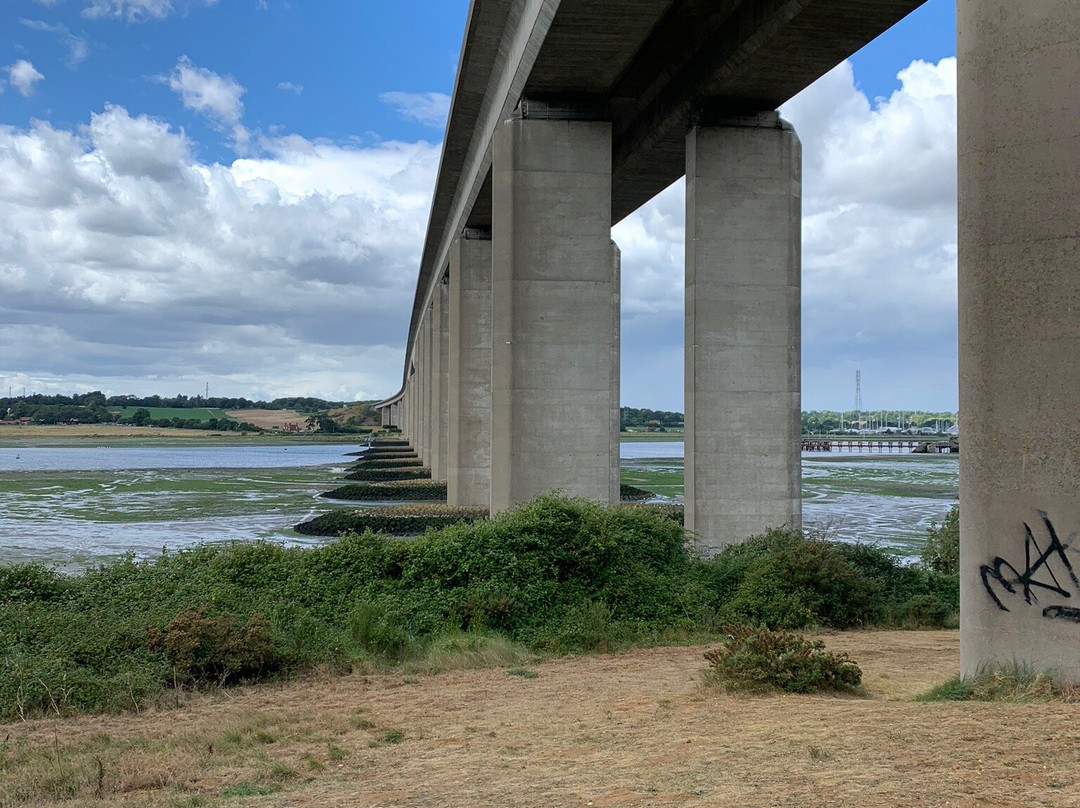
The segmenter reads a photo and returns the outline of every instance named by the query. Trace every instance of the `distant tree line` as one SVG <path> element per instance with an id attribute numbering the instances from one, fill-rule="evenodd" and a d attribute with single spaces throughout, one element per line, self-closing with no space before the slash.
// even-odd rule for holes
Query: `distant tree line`
<path id="1" fill-rule="evenodd" d="M 361 418 L 351 417 L 348 423 L 332 430 L 323 425 L 323 431 L 351 431 L 362 423 L 378 423 L 378 417 L 370 402 L 353 402 L 332 401 L 311 397 L 288 397 L 265 401 L 254 401 L 246 398 L 212 397 L 178 395 L 174 397 L 121 395 L 107 396 L 99 390 L 87 393 L 70 395 L 35 395 L 16 397 L 0 397 L 0 419 L 9 420 L 28 419 L 37 424 L 79 423 L 86 424 L 128 422 L 140 425 L 193 429 L 258 431 L 257 427 L 225 418 L 154 418 L 147 408 L 210 409 L 247 409 L 292 410 L 321 413 L 323 422 L 332 421 L 325 414 L 328 410 L 358 404 L 366 404 Z"/>
<path id="2" fill-rule="evenodd" d="M 625 431 L 632 428 L 661 427 L 665 429 L 683 426 L 684 418 L 683 413 L 645 409 L 627 407 L 621 407 L 621 429 Z"/>

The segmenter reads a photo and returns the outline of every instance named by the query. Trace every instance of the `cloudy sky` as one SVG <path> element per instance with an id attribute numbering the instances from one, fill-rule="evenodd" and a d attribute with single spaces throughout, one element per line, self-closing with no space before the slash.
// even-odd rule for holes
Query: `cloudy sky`
<path id="1" fill-rule="evenodd" d="M 3 0 L 0 10 L 0 391 L 198 394 L 271 398 L 290 394 L 364 400 L 392 394 L 399 386 L 408 319 L 468 0 L 352 0 Z M 803 408 L 851 408 L 856 368 L 862 370 L 864 407 L 952 410 L 956 408 L 955 243 L 955 26 L 951 0 L 932 1 L 783 107 L 804 143 Z M 633 406 L 682 410 L 683 186 L 681 180 L 613 230 L 623 252 L 623 403 Z"/>

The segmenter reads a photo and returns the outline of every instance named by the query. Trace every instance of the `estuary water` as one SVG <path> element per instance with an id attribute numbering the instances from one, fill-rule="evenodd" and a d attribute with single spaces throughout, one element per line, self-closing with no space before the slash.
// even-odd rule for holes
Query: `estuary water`
<path id="1" fill-rule="evenodd" d="M 317 544 L 323 540 L 300 536 L 290 529 L 297 523 L 338 506 L 317 496 L 337 484 L 359 445 L 276 443 L 264 445 L 0 447 L 0 563 L 39 560 L 74 569 L 129 552 L 140 558 L 206 541 L 265 539 L 291 545 Z M 804 524 L 843 540 L 877 541 L 912 556 L 932 519 L 939 522 L 955 501 L 958 473 L 956 457 L 931 455 L 803 455 Z M 683 448 L 682 441 L 622 442 L 623 468 L 669 476 L 676 485 L 681 483 Z"/>
<path id="2" fill-rule="evenodd" d="M 265 445 L 134 446 L 0 447 L 0 563 L 37 560 L 72 569 L 131 552 L 139 558 L 207 541 L 266 539 L 291 544 L 317 543 L 292 531 L 294 525 L 333 507 L 316 496 L 336 483 L 359 445 L 278 443 Z"/>

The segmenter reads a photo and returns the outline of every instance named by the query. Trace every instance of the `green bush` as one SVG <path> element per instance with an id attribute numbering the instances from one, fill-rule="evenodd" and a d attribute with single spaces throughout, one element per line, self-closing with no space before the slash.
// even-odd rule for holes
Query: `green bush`
<path id="1" fill-rule="evenodd" d="M 717 581 L 725 595 L 718 605 L 718 611 L 725 622 L 760 625 L 778 629 L 794 629 L 817 625 L 844 628 L 873 622 L 879 615 L 880 582 L 864 575 L 843 556 L 832 543 L 805 538 L 795 531 L 774 530 L 741 544 L 728 546 L 712 562 Z"/>
<path id="2" fill-rule="evenodd" d="M 490 519 L 460 522 L 407 541 L 353 532 L 314 548 L 286 548 L 268 542 L 204 545 L 138 562 L 130 556 L 68 577 L 41 566 L 0 567 L 0 719 L 45 712 L 130 709 L 152 700 L 176 682 L 195 684 L 243 679 L 325 665 L 341 670 L 385 659 L 422 667 L 433 653 L 450 654 L 445 637 L 486 637 L 485 643 L 540 652 L 622 648 L 630 644 L 712 637 L 727 622 L 752 622 L 771 626 L 923 623 L 936 620 L 955 605 L 956 577 L 900 565 L 881 549 L 808 540 L 796 533 L 773 531 L 704 561 L 692 557 L 674 509 L 640 505 L 609 507 L 580 500 L 546 496 Z M 445 484 L 422 480 L 348 486 L 380 500 L 445 497 Z M 369 518 L 419 517 L 431 509 L 390 506 Z"/>
<path id="3" fill-rule="evenodd" d="M 342 486 L 321 494 L 323 498 L 347 501 L 367 501 L 371 502 L 392 501 L 446 501 L 447 485 L 444 481 L 421 480 L 402 480 L 393 482 L 369 483 L 359 483 Z"/>
<path id="4" fill-rule="evenodd" d="M 68 579 L 54 569 L 44 564 L 34 562 L 4 567 L 0 567 L 0 604 L 22 601 L 50 602 L 64 598 L 69 589 Z"/>
<path id="5" fill-rule="evenodd" d="M 700 568 L 704 584 L 715 596 L 711 606 L 722 623 L 762 625 L 774 629 L 797 629 L 815 626 L 849 628 L 861 625 L 901 625 L 909 627 L 941 627 L 954 624 L 958 603 L 958 579 L 900 564 L 895 557 L 875 546 L 818 540 L 787 529 L 775 529 L 728 547 Z"/>
<path id="6" fill-rule="evenodd" d="M 920 559 L 923 566 L 930 570 L 948 575 L 959 575 L 960 543 L 959 516 L 958 506 L 953 506 L 940 525 L 933 521 L 927 532 L 927 538 L 922 551 Z"/>
<path id="7" fill-rule="evenodd" d="M 442 505 L 425 504 L 406 506 L 383 506 L 354 509 L 338 509 L 296 525 L 294 529 L 299 533 L 306 535 L 337 536 L 343 533 L 361 533 L 367 530 L 388 535 L 403 536 L 417 536 L 431 529 L 437 529 L 459 522 L 487 518 L 489 509 Z"/>
<path id="8" fill-rule="evenodd" d="M 703 654 L 709 665 L 707 680 L 728 689 L 757 691 L 775 689 L 789 692 L 804 693 L 825 690 L 855 690 L 861 683 L 861 668 L 846 655 L 827 651 L 820 640 L 810 640 L 799 634 L 749 626 L 729 626 L 724 629 L 725 636 L 719 647 Z"/>
<path id="9" fill-rule="evenodd" d="M 346 474 L 344 478 L 348 480 L 371 482 L 383 482 L 424 479 L 431 479 L 430 468 L 406 468 L 393 466 L 385 468 L 358 468 Z"/>

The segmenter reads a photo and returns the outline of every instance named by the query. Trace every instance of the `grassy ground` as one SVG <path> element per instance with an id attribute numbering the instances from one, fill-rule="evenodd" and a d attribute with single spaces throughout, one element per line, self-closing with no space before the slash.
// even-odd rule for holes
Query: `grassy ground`
<path id="1" fill-rule="evenodd" d="M 957 672 L 956 632 L 853 632 L 824 636 L 828 647 L 849 653 L 863 667 L 866 697 L 725 695 L 701 685 L 702 647 L 652 648 L 615 656 L 572 657 L 543 662 L 503 662 L 501 668 L 428 674 L 402 671 L 366 672 L 182 698 L 180 705 L 131 715 L 20 722 L 0 728 L 0 806 L 161 806 L 168 808 L 235 806 L 353 807 L 396 806 L 788 806 L 800 808 L 927 806 L 1077 806 L 1080 792 L 1080 706 L 1074 704 L 920 703 L 912 698 Z"/>
<path id="2" fill-rule="evenodd" d="M 145 409 L 153 420 L 179 418 L 185 420 L 207 421 L 211 418 L 232 420 L 224 410 L 212 408 L 181 408 L 159 407 L 144 407 L 130 406 L 126 408 L 111 407 L 109 411 L 121 414 L 121 419 L 130 419 L 133 414 L 140 409 Z"/>

